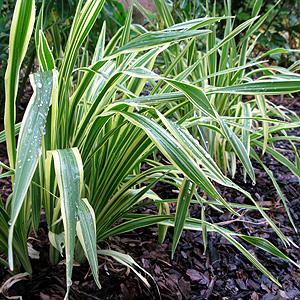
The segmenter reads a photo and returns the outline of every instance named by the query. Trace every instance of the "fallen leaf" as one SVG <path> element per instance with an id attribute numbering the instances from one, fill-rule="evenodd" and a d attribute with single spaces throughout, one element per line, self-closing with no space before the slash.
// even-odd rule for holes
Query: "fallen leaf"
<path id="1" fill-rule="evenodd" d="M 11 277 L 6 281 L 3 284 L 0 289 L 0 293 L 2 293 L 6 298 L 11 299 L 17 299 L 22 300 L 22 296 L 9 296 L 8 290 L 9 290 L 11 286 L 18 282 L 22 280 L 29 280 L 25 277 L 30 276 L 30 274 L 26 272 L 24 273 L 20 273 Z"/>

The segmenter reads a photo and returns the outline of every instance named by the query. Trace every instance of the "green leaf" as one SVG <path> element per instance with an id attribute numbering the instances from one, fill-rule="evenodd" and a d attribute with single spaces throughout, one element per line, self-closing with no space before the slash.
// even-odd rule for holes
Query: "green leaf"
<path id="1" fill-rule="evenodd" d="M 277 248 L 271 243 L 265 239 L 257 237 L 248 236 L 244 235 L 240 235 L 241 238 L 250 243 L 268 252 L 293 264 L 299 269 L 300 267 L 300 265 L 295 262 L 291 259 L 285 255 Z"/>
<path id="2" fill-rule="evenodd" d="M 139 127 L 143 129 L 146 133 L 156 145 L 172 163 L 176 165 L 185 175 L 202 188 L 213 197 L 219 201 L 225 204 L 226 203 L 216 190 L 210 181 L 199 167 L 194 161 L 189 154 L 175 138 L 171 135 L 164 129 L 155 122 L 145 117 L 145 116 L 123 111 L 113 111 L 118 107 L 113 105 L 102 115 L 108 115 L 113 114 L 117 112 L 121 114 L 132 123 Z M 237 213 L 228 207 L 235 215 Z"/>
<path id="3" fill-rule="evenodd" d="M 299 53 L 300 51 L 300 50 L 294 49 L 289 49 L 279 48 L 275 48 L 277 49 L 273 49 L 268 51 L 262 55 L 257 58 L 257 59 L 261 59 L 270 55 L 275 54 L 293 53 Z"/>
<path id="4" fill-rule="evenodd" d="M 45 1 L 43 1 L 39 13 L 36 23 L 35 32 L 35 43 L 37 47 L 40 44 L 39 39 L 40 39 L 39 35 L 40 35 L 39 31 L 42 30 L 43 30 L 44 16 L 44 11 Z"/>
<path id="5" fill-rule="evenodd" d="M 267 173 L 271 179 L 274 186 L 282 201 L 284 205 L 288 216 L 291 223 L 293 227 L 297 234 L 297 228 L 294 223 L 292 217 L 285 199 L 283 194 L 278 184 L 275 179 L 273 174 L 272 171 L 267 168 L 262 162 L 256 153 L 252 148 L 251 151 L 251 156 L 255 158 L 262 166 Z"/>
<path id="6" fill-rule="evenodd" d="M 42 69 L 44 71 L 49 71 L 53 69 L 55 69 L 55 65 L 53 56 L 50 49 L 46 39 L 42 31 L 40 29 L 39 36 L 39 43 L 37 52 L 39 61 Z"/>
<path id="7" fill-rule="evenodd" d="M 67 43 L 65 53 L 59 74 L 58 85 L 58 108 L 60 112 L 58 116 L 58 124 L 61 124 L 62 120 L 68 120 L 69 108 L 69 89 L 71 82 L 71 76 L 75 66 L 79 49 L 86 38 L 89 32 L 96 21 L 103 6 L 105 0 L 87 0 L 82 8 L 83 1 L 80 1 L 76 11 L 72 26 Z M 67 128 L 58 127 L 61 141 L 59 148 L 63 148 L 69 146 L 69 133 Z"/>
<path id="8" fill-rule="evenodd" d="M 184 178 L 183 182 L 181 186 L 179 196 L 178 196 L 176 212 L 175 216 L 174 233 L 172 245 L 172 258 L 173 258 L 176 247 L 179 241 L 181 235 L 184 228 L 185 221 L 187 217 L 190 203 L 197 185 L 193 184 L 190 191 L 190 187 L 191 181 Z"/>
<path id="9" fill-rule="evenodd" d="M 190 101 L 199 109 L 206 115 L 207 115 L 215 119 L 217 118 L 215 111 L 208 99 L 206 95 L 202 90 L 202 89 L 191 84 L 181 82 L 165 78 L 164 79 L 165 81 L 177 89 L 183 92 Z"/>
<path id="10" fill-rule="evenodd" d="M 222 17 L 207 17 L 189 20 L 185 22 L 177 24 L 174 25 L 165 29 L 165 31 L 176 30 L 181 30 L 185 29 L 194 30 L 201 28 L 220 21 L 224 19 L 235 18 L 230 16 L 229 16 L 226 16 Z"/>
<path id="11" fill-rule="evenodd" d="M 175 23 L 165 0 L 153 0 L 154 3 L 159 14 L 162 18 L 163 21 L 166 25 L 166 27 L 170 27 L 175 24 Z"/>
<path id="12" fill-rule="evenodd" d="M 72 10 L 72 2 L 69 0 L 56 0 L 57 2 L 57 13 L 60 19 L 65 20 L 70 14 Z"/>
<path id="13" fill-rule="evenodd" d="M 210 223 L 205 221 L 192 218 L 187 218 L 186 220 L 185 229 L 201 231 L 202 229 L 202 224 L 205 224 L 206 228 L 210 231 L 217 232 L 223 236 L 229 241 L 243 254 L 244 254 L 247 259 L 262 272 L 266 275 L 274 282 L 278 285 L 281 286 L 280 284 L 272 274 L 244 247 L 233 237 L 235 236 L 239 236 L 243 238 L 240 234 L 233 232 L 216 225 Z M 274 252 L 276 251 L 267 243 L 264 246 L 262 241 L 257 241 L 257 244 L 261 247 L 265 247 L 262 249 L 268 249 Z M 174 226 L 174 222 L 170 215 L 170 219 L 167 221 L 162 220 L 160 223 L 164 225 Z M 252 242 L 256 242 L 252 239 L 251 240 Z"/>
<path id="14" fill-rule="evenodd" d="M 21 65 L 26 53 L 30 37 L 33 29 L 35 17 L 35 4 L 33 0 L 17 0 L 15 8 L 11 28 L 9 42 L 9 58 L 7 68 L 5 75 L 5 110 L 4 121 L 7 147 L 7 151 L 11 167 L 15 169 L 16 157 L 15 127 L 16 109 L 15 101 L 19 82 L 19 73 Z"/>
<path id="15" fill-rule="evenodd" d="M 254 172 L 249 156 L 245 147 L 241 141 L 227 124 L 223 121 L 221 117 L 219 117 L 219 123 L 226 138 L 233 148 L 236 154 L 239 158 L 243 164 L 250 177 L 251 178 L 253 183 L 255 183 L 255 176 Z"/>
<path id="16" fill-rule="evenodd" d="M 65 237 L 66 268 L 67 288 L 65 299 L 67 299 L 72 281 L 72 274 L 74 255 L 75 240 L 77 217 L 78 219 L 78 208 L 83 177 L 83 168 L 79 152 L 77 148 L 57 150 L 48 152 L 48 154 L 53 156 L 56 177 L 60 193 L 61 209 L 61 213 L 64 227 Z"/>
<path id="17" fill-rule="evenodd" d="M 258 14 L 261 8 L 262 4 L 263 1 L 261 0 L 256 0 L 254 5 L 252 11 L 251 17 L 256 17 Z"/>
<path id="18" fill-rule="evenodd" d="M 129 53 L 138 52 L 144 50 L 148 50 L 152 48 L 162 46 L 168 43 L 175 42 L 186 39 L 207 34 L 211 31 L 208 30 L 195 30 L 191 31 L 169 32 L 151 32 L 143 34 L 127 43 L 127 44 L 121 47 L 109 56 L 104 59 L 111 59 L 116 57 L 121 54 L 125 53 Z"/>
<path id="19" fill-rule="evenodd" d="M 86 199 L 81 199 L 79 203 L 78 212 L 79 222 L 78 220 L 76 228 L 77 234 L 79 239 L 86 256 L 88 260 L 96 283 L 99 288 L 102 288 L 98 278 L 98 263 L 96 241 L 96 228 L 95 215 L 93 209 Z"/>
<path id="20" fill-rule="evenodd" d="M 292 173 L 293 171 L 293 173 L 300 178 L 300 170 L 290 161 L 284 156 L 272 148 L 268 146 L 266 148 L 266 152 L 270 154 L 278 161 L 289 168 Z M 263 143 L 259 141 L 255 140 L 250 141 L 262 149 L 263 149 Z"/>
<path id="21" fill-rule="evenodd" d="M 13 262 L 12 243 L 14 228 L 16 222 L 32 178 L 36 169 L 41 149 L 41 144 L 42 138 L 45 133 L 45 125 L 51 97 L 53 85 L 53 78 L 55 75 L 52 70 L 44 73 L 39 72 L 31 75 L 31 80 L 34 91 L 34 93 L 28 105 L 22 121 L 19 137 L 16 168 L 15 177 L 15 184 L 13 188 L 13 196 L 11 204 L 11 217 L 9 233 L 9 264 L 12 271 L 13 269 Z"/>
<path id="22" fill-rule="evenodd" d="M 65 233 L 63 232 L 59 234 L 57 234 L 51 231 L 49 231 L 49 240 L 52 245 L 58 250 L 61 255 L 63 254 L 63 250 L 65 242 Z"/>
<path id="23" fill-rule="evenodd" d="M 132 258 L 132 257 L 126 254 L 121 253 L 116 251 L 110 250 L 98 250 L 97 252 L 99 255 L 110 256 L 116 260 L 120 263 L 130 268 L 144 283 L 149 289 L 150 287 L 150 285 L 146 278 L 136 271 L 134 267 L 137 267 L 147 274 L 153 280 L 154 280 L 150 273 L 149 273 L 144 269 L 139 266 Z"/>
<path id="24" fill-rule="evenodd" d="M 257 80 L 253 82 L 230 86 L 227 87 L 210 89 L 207 93 L 208 94 L 228 93 L 231 94 L 254 95 L 273 95 L 288 94 L 300 91 L 300 80 L 294 80 Z"/>
<path id="25" fill-rule="evenodd" d="M 35 172 L 33 176 L 32 181 L 36 184 L 31 184 L 29 189 L 30 193 L 31 202 L 32 210 L 32 226 L 36 236 L 39 228 L 41 215 L 42 203 L 42 192 L 39 184 L 39 187 L 36 183 L 40 183 L 40 177 L 39 168 L 36 168 Z"/>

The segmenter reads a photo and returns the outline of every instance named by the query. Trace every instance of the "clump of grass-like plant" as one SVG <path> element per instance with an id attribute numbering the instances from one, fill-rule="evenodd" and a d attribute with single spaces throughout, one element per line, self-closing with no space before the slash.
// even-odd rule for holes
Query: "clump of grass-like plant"
<path id="1" fill-rule="evenodd" d="M 74 256 L 80 262 L 87 258 L 99 288 L 97 254 L 112 256 L 127 265 L 133 266 L 134 262 L 129 257 L 107 250 L 97 250 L 96 243 L 109 237 L 142 227 L 157 224 L 161 242 L 169 226 L 174 226 L 173 255 L 183 229 L 201 230 L 206 246 L 208 231 L 218 232 L 230 241 L 258 268 L 275 282 L 279 284 L 269 271 L 248 252 L 234 237 L 239 237 L 290 262 L 296 264 L 266 240 L 238 234 L 206 221 L 204 212 L 202 220 L 188 217 L 189 204 L 194 196 L 203 206 L 203 200 L 196 191 L 198 186 L 215 199 L 214 203 L 205 204 L 224 207 L 239 216 L 234 204 L 227 203 L 217 191 L 213 182 L 238 189 L 254 203 L 250 208 L 257 209 L 273 228 L 286 245 L 288 240 L 248 193 L 237 186 L 226 176 L 226 169 L 217 165 L 218 159 L 214 151 L 222 139 L 225 154 L 232 153 L 241 160 L 246 174 L 255 182 L 255 177 L 250 158 L 250 143 L 259 143 L 259 136 L 254 135 L 251 120 L 269 122 L 270 118 L 253 116 L 249 104 L 240 102 L 234 105 L 240 113 L 233 118 L 223 113 L 218 104 L 218 97 L 227 99 L 228 94 L 244 94 L 245 90 L 262 98 L 263 93 L 291 93 L 299 90 L 299 78 L 286 71 L 289 80 L 279 75 L 271 80 L 263 78 L 240 86 L 245 76 L 241 72 L 249 66 L 245 63 L 233 70 L 216 70 L 213 60 L 221 48 L 225 66 L 226 50 L 234 41 L 234 37 L 252 24 L 257 18 L 253 18 L 232 31 L 218 43 L 212 43 L 213 28 L 206 29 L 219 20 L 231 21 L 231 17 L 209 17 L 174 25 L 166 7 L 163 11 L 167 20 L 168 29 L 150 32 L 144 27 L 131 25 L 132 5 L 129 11 L 125 25 L 105 45 L 106 35 L 105 23 L 100 33 L 96 48 L 90 59 L 78 59 L 91 57 L 82 47 L 104 4 L 104 0 L 79 1 L 65 49 L 61 58 L 55 60 L 41 26 L 42 22 L 37 22 L 35 39 L 39 71 L 30 77 L 34 92 L 21 124 L 15 124 L 15 103 L 19 71 L 34 27 L 35 11 L 35 1 L 17 0 L 10 36 L 9 61 L 6 74 L 5 135 L 10 167 L 0 164 L 10 171 L 1 176 L 11 176 L 13 184 L 13 193 L 4 207 L 0 206 L 0 250 L 8 259 L 0 261 L 17 273 L 21 266 L 30 274 L 32 270 L 27 253 L 27 239 L 32 228 L 37 231 L 42 206 L 45 210 L 49 229 L 50 249 L 49 258 L 51 263 L 56 263 L 63 252 L 66 258 L 67 299 L 72 280 L 72 271 Z M 168 200 L 162 199 L 150 189 L 159 180 L 171 180 L 180 191 L 175 215 L 170 214 Z M 132 213 L 146 197 L 158 206 L 159 215 L 147 215 Z M 221 74 L 225 76 L 233 72 L 238 73 L 240 79 L 231 86 L 208 83 L 210 78 L 218 79 Z M 204 53 L 198 53 L 195 44 L 198 38 L 206 38 L 212 46 Z M 158 148 L 168 160 L 169 164 L 161 164 L 148 158 Z M 150 84 L 153 90 L 149 96 L 139 97 L 146 84 Z M 212 138 L 207 140 L 209 144 L 199 142 L 199 135 L 208 136 L 204 129 L 211 132 Z M 145 161 L 152 167 L 141 173 L 141 165 Z M 288 122 L 274 121 L 279 126 L 290 126 Z M 206 68 L 205 64 L 208 60 L 213 64 Z M 18 133 L 18 147 L 14 141 Z M 163 70 L 160 75 L 152 70 Z M 263 129 L 260 136 L 266 135 Z"/>

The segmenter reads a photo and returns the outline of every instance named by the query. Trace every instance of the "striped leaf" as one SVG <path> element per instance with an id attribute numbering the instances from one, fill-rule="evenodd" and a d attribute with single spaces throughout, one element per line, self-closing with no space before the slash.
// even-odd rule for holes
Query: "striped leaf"
<path id="1" fill-rule="evenodd" d="M 300 91 L 300 80 L 293 79 L 295 80 L 257 80 L 253 82 L 230 86 L 222 88 L 218 88 L 214 89 L 208 91 L 207 94 L 211 94 L 226 93 L 232 94 L 253 95 L 276 95 L 294 93 Z"/>
<path id="2" fill-rule="evenodd" d="M 184 228 L 184 226 L 186 219 L 188 215 L 189 206 L 192 198 L 195 191 L 196 185 L 192 184 L 191 190 L 190 187 L 191 182 L 185 178 L 184 178 L 180 191 L 177 202 L 177 206 L 176 210 L 174 228 L 174 233 L 172 245 L 172 258 L 174 255 L 174 253 L 180 237 Z"/>
<path id="3" fill-rule="evenodd" d="M 300 265 L 295 262 L 285 255 L 277 248 L 271 243 L 267 240 L 262 238 L 250 236 L 242 235 L 238 236 L 240 237 L 246 241 L 272 254 L 289 262 L 295 265 L 299 270 L 300 266 Z"/>
<path id="4" fill-rule="evenodd" d="M 210 231 L 217 232 L 227 239 L 230 242 L 255 266 L 263 273 L 269 277 L 275 283 L 280 286 L 280 284 L 276 278 L 242 245 L 233 237 L 237 236 L 241 236 L 238 233 L 230 231 L 221 227 L 202 220 L 191 218 L 186 218 L 185 229 L 201 231 L 202 229 L 202 224 L 205 224 L 206 228 Z M 257 245 L 265 250 L 268 249 L 271 254 L 277 255 L 279 250 L 275 252 L 271 245 L 266 241 L 265 245 L 262 241 L 256 241 Z M 167 221 L 163 221 L 159 222 L 164 225 L 174 226 L 174 222 L 171 218 Z M 249 242 L 255 243 L 254 239 L 249 239 Z M 240 237 L 243 238 L 243 236 Z"/>
<path id="5" fill-rule="evenodd" d="M 178 81 L 168 79 L 164 79 L 164 80 L 177 89 L 183 92 L 190 101 L 199 109 L 206 115 L 207 115 L 215 119 L 217 118 L 215 111 L 206 95 L 201 88 L 195 86 L 191 84 L 185 83 Z"/>
<path id="6" fill-rule="evenodd" d="M 90 204 L 88 203 L 87 199 L 81 199 L 79 203 L 78 214 L 79 220 L 76 227 L 77 235 L 79 239 L 85 254 L 89 262 L 95 281 L 98 287 L 101 288 L 101 285 L 98 278 L 98 264 L 96 242 L 96 224 L 94 211 Z"/>
<path id="7" fill-rule="evenodd" d="M 16 107 L 15 103 L 19 81 L 19 72 L 28 47 L 29 40 L 32 33 L 35 17 L 35 0 L 17 0 L 15 8 L 11 28 L 9 42 L 9 58 L 7 68 L 5 75 L 5 117 L 4 121 L 8 156 L 10 161 L 10 166 L 14 169 L 16 161 L 16 153 L 15 130 Z"/>
<path id="8" fill-rule="evenodd" d="M 154 3 L 158 12 L 162 18 L 163 22 L 165 23 L 166 27 L 170 27 L 175 24 L 172 16 L 170 12 L 166 1 L 162 0 L 153 0 Z"/>
<path id="9" fill-rule="evenodd" d="M 290 221 L 296 233 L 298 232 L 297 228 L 295 225 L 292 217 L 288 206 L 286 202 L 285 198 L 278 184 L 275 179 L 273 174 L 271 170 L 266 167 L 262 162 L 254 150 L 252 148 L 251 152 L 251 156 L 255 158 L 261 165 L 269 176 L 270 177 L 275 188 L 283 203 Z"/>
<path id="10" fill-rule="evenodd" d="M 128 120 L 132 123 L 139 127 L 143 129 L 150 138 L 171 162 L 177 166 L 185 175 L 202 188 L 213 197 L 219 201 L 225 204 L 226 203 L 216 190 L 210 181 L 202 170 L 198 166 L 188 153 L 177 140 L 164 129 L 155 122 L 145 117 L 145 116 L 123 111 L 118 111 L 122 115 Z M 103 115 L 113 114 L 117 111 L 108 111 Z M 228 207 L 235 215 L 237 212 Z"/>
<path id="11" fill-rule="evenodd" d="M 166 32 L 152 32 L 146 33 L 132 40 L 125 45 L 121 47 L 110 55 L 109 57 L 106 57 L 106 59 L 111 59 L 116 57 L 121 54 L 125 53 L 129 53 L 138 52 L 144 50 L 148 50 L 155 47 L 162 46 L 168 43 L 175 42 L 186 39 L 207 34 L 211 31 L 207 30 L 194 30 L 192 31 Z"/>
<path id="12" fill-rule="evenodd" d="M 37 52 L 40 65 L 43 71 L 48 71 L 54 69 L 55 69 L 55 65 L 53 56 L 50 49 L 46 39 L 42 31 L 40 29 L 39 36 L 39 43 Z"/>
<path id="13" fill-rule="evenodd" d="M 142 270 L 148 276 L 154 280 L 150 273 L 149 273 L 144 269 L 139 266 L 132 258 L 132 257 L 126 254 L 123 254 L 123 253 L 111 250 L 99 250 L 96 252 L 100 255 L 109 256 L 113 258 L 119 262 L 120 263 L 130 268 L 144 283 L 149 289 L 150 287 L 150 285 L 147 279 L 138 272 L 136 271 L 135 267 Z"/>
<path id="14" fill-rule="evenodd" d="M 181 30 L 186 29 L 195 30 L 212 24 L 220 21 L 224 19 L 233 18 L 235 17 L 230 17 L 223 16 L 225 17 L 207 17 L 189 20 L 185 22 L 177 24 L 174 25 L 165 29 L 165 31 L 174 30 Z"/>
<path id="15" fill-rule="evenodd" d="M 74 148 L 70 149 L 56 150 L 48 152 L 48 154 L 53 156 L 56 177 L 60 193 L 61 209 L 61 213 L 64 227 L 65 235 L 66 270 L 67 290 L 65 297 L 67 300 L 72 280 L 72 273 L 74 257 L 76 226 L 78 215 L 78 208 L 83 177 L 83 167 L 78 149 Z"/>
<path id="16" fill-rule="evenodd" d="M 222 129 L 222 131 L 226 137 L 227 141 L 230 143 L 236 154 L 239 158 L 243 164 L 243 165 L 251 178 L 253 183 L 255 183 L 255 176 L 254 172 L 249 156 L 245 147 L 241 141 L 229 126 L 223 121 L 221 117 L 219 117 L 219 123 Z"/>
<path id="17" fill-rule="evenodd" d="M 50 243 L 58 250 L 61 255 L 63 254 L 63 250 L 65 242 L 65 236 L 64 232 L 57 234 L 51 231 L 50 230 L 48 234 Z"/>
<path id="18" fill-rule="evenodd" d="M 42 138 L 45 133 L 45 125 L 53 88 L 53 77 L 56 76 L 52 71 L 42 73 L 40 72 L 31 75 L 31 81 L 34 91 L 34 93 L 27 107 L 22 123 L 19 136 L 15 180 L 15 184 L 13 188 L 13 196 L 11 204 L 11 217 L 9 233 L 9 264 L 12 271 L 13 269 L 13 262 L 12 243 L 14 228 L 18 216 L 32 178 L 36 169 L 41 149 L 41 144 Z"/>
<path id="19" fill-rule="evenodd" d="M 83 1 L 79 1 L 67 43 L 65 52 L 61 67 L 59 74 L 58 87 L 58 98 L 60 99 L 58 107 L 60 112 L 61 112 L 58 116 L 58 124 L 61 124 L 62 119 L 67 120 L 69 111 L 69 99 L 68 95 L 71 82 L 70 83 L 71 76 L 75 66 L 79 49 L 86 38 L 88 34 L 95 22 L 104 4 L 105 0 L 87 0 L 82 8 Z M 67 147 L 69 142 L 68 135 L 68 131 L 58 128 L 60 129 L 61 141 L 59 147 Z"/>

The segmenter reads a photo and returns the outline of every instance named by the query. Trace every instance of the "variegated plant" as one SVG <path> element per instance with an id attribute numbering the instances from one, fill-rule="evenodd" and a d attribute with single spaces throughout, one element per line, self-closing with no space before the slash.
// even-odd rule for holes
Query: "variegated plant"
<path id="1" fill-rule="evenodd" d="M 273 66 L 266 66 L 268 56 L 277 53 L 299 52 L 299 50 L 285 49 L 274 49 L 257 57 L 254 52 L 257 39 L 256 32 L 278 4 L 278 2 L 265 14 L 261 18 L 257 18 L 264 1 L 254 1 L 252 12 L 252 18 L 235 28 L 233 18 L 231 14 L 231 1 L 223 0 L 227 18 L 223 18 L 221 23 L 216 11 L 216 0 L 214 5 L 206 5 L 206 10 L 203 10 L 203 17 L 197 21 L 192 19 L 186 22 L 186 28 L 192 29 L 201 24 L 207 24 L 212 33 L 199 41 L 194 40 L 173 48 L 163 57 L 167 66 L 164 76 L 172 76 L 179 79 L 188 78 L 192 84 L 202 88 L 222 121 L 217 122 L 196 106 L 184 105 L 175 117 L 179 120 L 186 115 L 186 120 L 181 124 L 192 133 L 215 161 L 225 175 L 230 174 L 234 178 L 237 171 L 237 159 L 243 163 L 245 181 L 247 172 L 253 180 L 252 163 L 244 157 L 249 157 L 259 162 L 269 175 L 286 209 L 292 225 L 297 232 L 284 197 L 272 173 L 261 161 L 255 152 L 254 147 L 261 148 L 262 153 L 268 152 L 278 161 L 289 168 L 292 173 L 299 177 L 299 156 L 292 142 L 300 139 L 294 136 L 288 136 L 287 130 L 300 127 L 300 119 L 296 114 L 282 107 L 276 106 L 269 101 L 266 96 L 292 93 L 300 78 L 299 74 L 294 72 L 299 68 L 299 60 L 287 69 Z M 160 16 L 156 16 L 148 12 L 138 3 L 135 3 L 155 30 L 183 29 L 183 24 L 175 24 L 173 16 L 167 8 L 166 2 L 162 0 L 154 0 Z M 288 140 L 292 145 L 296 159 L 294 165 L 274 148 L 273 142 L 279 140 Z M 154 88 L 150 93 L 169 92 L 169 85 L 160 90 Z M 224 124 L 236 134 L 232 135 L 224 131 Z M 173 101 L 169 103 L 169 107 L 179 105 L 174 97 Z M 198 48 L 206 48 L 206 52 L 202 53 Z M 239 35 L 243 37 L 238 42 L 235 40 Z M 220 41 L 216 36 L 224 36 Z M 177 94 L 178 100 L 183 95 Z M 245 99 L 244 95 L 253 96 Z M 258 78 L 259 72 L 264 75 Z M 180 11 L 175 13 L 180 17 Z M 207 20 L 214 20 L 213 24 Z"/>
<path id="2" fill-rule="evenodd" d="M 169 225 L 174 227 L 173 255 L 183 229 L 202 230 L 205 244 L 207 240 L 206 231 L 215 231 L 227 238 L 254 264 L 274 281 L 279 282 L 233 237 L 238 235 L 244 240 L 289 261 L 293 262 L 266 240 L 240 235 L 205 221 L 205 216 L 200 220 L 188 218 L 189 205 L 193 197 L 203 204 L 225 207 L 237 216 L 235 205 L 226 202 L 214 187 L 212 181 L 238 189 L 253 202 L 251 208 L 259 210 L 283 241 L 288 244 L 288 240 L 248 193 L 232 183 L 221 171 L 210 154 L 188 130 L 198 118 L 191 119 L 195 111 L 208 120 L 206 126 L 230 141 L 231 146 L 244 165 L 246 171 L 255 183 L 255 178 L 247 146 L 239 137 L 228 119 L 221 115 L 214 101 L 216 95 L 229 93 L 228 88 L 221 89 L 211 86 L 208 90 L 190 81 L 194 68 L 201 66 L 200 61 L 214 53 L 223 45 L 232 41 L 235 35 L 249 25 L 253 19 L 235 31 L 201 57 L 186 60 L 184 54 L 162 67 L 165 73 L 157 76 L 157 56 L 169 57 L 173 51 L 185 45 L 183 53 L 192 53 L 195 39 L 209 35 L 212 31 L 202 28 L 224 18 L 211 17 L 175 25 L 169 16 L 168 29 L 156 32 L 149 32 L 144 27 L 131 25 L 132 5 L 129 12 L 126 23 L 105 46 L 106 31 L 105 24 L 99 34 L 98 43 L 90 61 L 87 49 L 81 48 L 104 4 L 104 0 L 79 1 L 63 57 L 54 57 L 39 21 L 36 28 L 36 45 L 39 71 L 30 77 L 34 92 L 21 124 L 15 124 L 15 101 L 20 67 L 33 29 L 34 17 L 34 1 L 17 0 L 10 38 L 10 61 L 6 75 L 6 101 L 5 134 L 0 137 L 7 142 L 10 167 L 0 164 L 10 171 L 0 176 L 11 176 L 14 184 L 12 196 L 7 200 L 6 208 L 0 206 L 0 249 L 8 259 L 0 261 L 15 271 L 21 263 L 27 272 L 32 272 L 27 253 L 27 240 L 32 228 L 37 231 L 42 206 L 45 210 L 51 244 L 49 256 L 52 263 L 56 263 L 63 251 L 66 257 L 67 271 L 67 298 L 71 284 L 73 260 L 81 262 L 87 257 L 99 288 L 97 254 L 111 256 L 131 267 L 135 265 L 130 257 L 103 249 L 97 251 L 96 242 L 111 236 L 149 225 L 158 224 L 161 242 Z M 277 77 L 271 85 L 268 81 L 255 81 L 246 89 L 255 95 L 259 89 L 298 92 L 300 80 L 296 76 L 293 82 Z M 160 180 L 172 182 L 180 191 L 175 215 L 170 215 L 168 201 L 161 198 L 150 189 Z M 141 215 L 132 212 L 137 208 L 148 204 L 140 201 L 147 198 L 158 206 L 158 215 Z M 158 148 L 168 160 L 169 164 L 164 165 L 148 158 Z M 216 199 L 214 203 L 205 202 L 196 191 L 198 186 Z M 151 95 L 140 97 L 146 83 L 152 87 Z M 176 75 L 177 64 L 188 64 L 186 69 Z M 247 122 L 238 126 L 247 134 L 250 130 Z M 141 172 L 141 163 L 146 163 L 151 166 L 147 171 Z M 168 16 L 167 7 L 161 12 Z M 14 142 L 18 134 L 18 148 Z"/>

